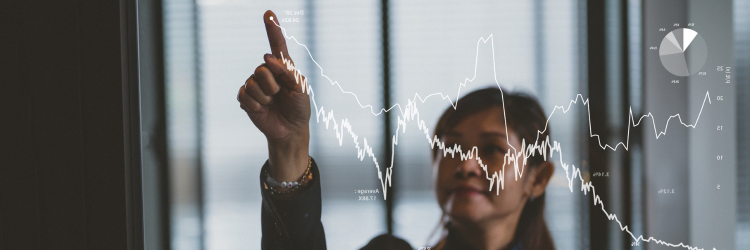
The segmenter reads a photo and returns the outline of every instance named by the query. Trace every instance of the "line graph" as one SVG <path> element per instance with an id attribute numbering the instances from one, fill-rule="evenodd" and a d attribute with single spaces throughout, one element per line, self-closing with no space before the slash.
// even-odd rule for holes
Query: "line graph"
<path id="1" fill-rule="evenodd" d="M 567 108 L 556 105 L 548 117 L 543 131 L 537 131 L 537 138 L 533 144 L 522 141 L 520 150 L 510 145 L 511 149 L 505 154 L 502 169 L 490 174 L 486 165 L 481 162 L 476 145 L 465 154 L 459 145 L 447 146 L 440 141 L 437 135 L 430 137 L 429 129 L 425 123 L 420 117 L 417 106 L 417 99 L 423 103 L 432 96 L 439 96 L 450 103 L 451 107 L 455 109 L 457 105 L 450 96 L 442 93 L 433 93 L 423 98 L 417 93 L 403 107 L 398 103 L 375 112 L 372 105 L 363 105 L 355 93 L 344 90 L 338 82 L 333 80 L 325 74 L 323 69 L 314 58 L 308 47 L 300 42 L 293 36 L 289 36 L 286 30 L 270 17 L 271 21 L 282 30 L 285 38 L 294 41 L 299 45 L 304 47 L 313 63 L 320 69 L 320 75 L 328 80 L 331 85 L 336 85 L 342 93 L 354 96 L 357 103 L 361 108 L 369 108 L 372 114 L 377 116 L 398 107 L 400 114 L 397 118 L 397 128 L 391 144 L 392 156 L 384 178 L 376 157 L 373 153 L 365 137 L 360 147 L 359 138 L 346 118 L 339 124 L 334 116 L 333 110 L 326 112 L 324 108 L 317 105 L 312 87 L 289 59 L 281 57 L 288 70 L 293 71 L 296 81 L 310 97 L 315 109 L 317 122 L 321 123 L 321 116 L 327 130 L 332 121 L 334 130 L 340 146 L 342 146 L 345 132 L 349 134 L 353 141 L 360 161 L 364 160 L 365 156 L 370 157 L 375 165 L 383 191 L 384 199 L 391 184 L 395 152 L 395 148 L 398 143 L 399 129 L 404 133 L 408 122 L 415 121 L 418 127 L 425 135 L 432 149 L 437 146 L 445 158 L 449 154 L 455 158 L 457 152 L 462 161 L 475 158 L 485 173 L 485 178 L 490 181 L 489 192 L 497 184 L 497 194 L 504 187 L 505 166 L 513 163 L 515 180 L 522 176 L 526 163 L 526 159 L 538 153 L 543 155 L 546 161 L 548 154 L 551 159 L 554 153 L 558 151 L 560 165 L 565 171 L 570 191 L 573 192 L 573 182 L 577 175 L 581 182 L 581 190 L 585 195 L 591 191 L 595 206 L 600 203 L 602 210 L 609 220 L 617 221 L 621 231 L 627 232 L 635 242 L 652 242 L 666 246 L 687 248 L 693 250 L 704 249 L 682 243 L 674 244 L 650 237 L 646 238 L 642 235 L 636 237 L 629 229 L 627 225 L 623 226 L 616 215 L 608 213 L 600 196 L 596 194 L 596 190 L 591 181 L 586 182 L 579 168 L 567 163 L 563 160 L 561 143 L 550 140 L 549 136 L 540 142 L 539 135 L 548 129 L 549 121 L 558 109 L 565 113 L 580 100 L 582 105 L 587 107 L 589 126 L 589 137 L 596 137 L 600 148 L 615 151 L 621 146 L 628 151 L 630 138 L 630 128 L 639 126 L 645 118 L 650 117 L 652 122 L 656 139 L 666 134 L 670 122 L 675 117 L 685 128 L 696 128 L 707 100 L 711 104 L 710 93 L 707 91 L 699 112 L 693 124 L 686 124 L 679 113 L 668 117 L 663 131 L 659 131 L 656 125 L 656 119 L 653 114 L 649 112 L 636 120 L 631 109 L 629 113 L 627 136 L 625 142 L 619 142 L 612 146 L 608 144 L 602 144 L 601 136 L 593 133 L 590 118 L 590 102 L 580 94 L 570 101 Z M 497 77 L 493 35 L 491 34 L 486 38 L 480 37 L 477 44 L 474 74 L 472 78 L 465 78 L 459 85 L 455 100 L 459 100 L 462 87 L 476 79 L 480 44 L 490 42 L 492 50 L 493 78 L 498 88 L 503 92 Z M 506 141 L 509 141 L 507 130 L 507 122 L 504 118 L 506 133 Z M 502 111 L 505 118 L 505 106 Z"/>

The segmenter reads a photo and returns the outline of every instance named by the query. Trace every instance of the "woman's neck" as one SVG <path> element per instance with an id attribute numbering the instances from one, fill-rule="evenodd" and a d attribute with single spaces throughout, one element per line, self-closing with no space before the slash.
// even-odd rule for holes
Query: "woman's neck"
<path id="1" fill-rule="evenodd" d="M 458 234 L 462 239 L 475 248 L 481 250 L 491 250 L 510 249 L 510 245 L 513 241 L 520 216 L 520 214 L 516 215 L 514 214 L 500 218 L 492 219 L 477 223 L 458 220 L 453 220 L 451 223 L 452 231 Z"/>

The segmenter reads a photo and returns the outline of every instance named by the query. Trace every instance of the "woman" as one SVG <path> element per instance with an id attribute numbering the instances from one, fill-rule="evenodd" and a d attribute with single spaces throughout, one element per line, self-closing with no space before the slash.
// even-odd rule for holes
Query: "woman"
<path id="1" fill-rule="evenodd" d="M 432 249 L 555 249 L 543 216 L 545 188 L 554 171 L 553 165 L 540 154 L 525 156 L 522 151 L 522 142 L 531 143 L 549 137 L 549 129 L 545 130 L 546 120 L 543 110 L 533 98 L 519 94 L 503 94 L 499 89 L 489 88 L 473 92 L 460 99 L 456 109 L 448 108 L 441 117 L 435 129 L 435 134 L 448 148 L 458 144 L 466 152 L 476 146 L 476 154 L 487 167 L 485 173 L 476 157 L 462 161 L 459 156 L 446 155 L 437 147 L 433 148 L 433 162 L 436 173 L 436 196 L 444 215 L 442 219 L 444 232 L 442 238 Z M 301 82 L 305 79 L 294 71 L 281 30 L 272 20 L 277 20 L 272 11 L 266 11 L 264 19 L 272 53 L 264 56 L 265 63 L 260 65 L 240 89 L 237 97 L 241 107 L 268 140 L 269 159 L 261 170 L 261 187 L 263 200 L 262 219 L 262 249 L 326 249 L 325 238 L 321 220 L 320 177 L 316 163 L 308 154 L 309 138 L 310 100 Z M 391 235 L 382 235 L 373 239 L 362 249 L 412 249 L 408 243 Z M 514 148 L 528 159 L 522 175 L 517 181 L 512 165 L 503 166 L 507 152 L 515 153 Z M 489 192 L 490 182 L 487 177 L 498 171 L 504 174 L 504 190 Z M 537 136 L 537 131 L 546 131 Z"/>

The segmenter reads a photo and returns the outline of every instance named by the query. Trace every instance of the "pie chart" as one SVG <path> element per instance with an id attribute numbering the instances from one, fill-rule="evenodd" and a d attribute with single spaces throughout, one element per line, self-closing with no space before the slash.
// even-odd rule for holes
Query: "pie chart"
<path id="1" fill-rule="evenodd" d="M 677 76 L 689 76 L 699 71 L 705 64 L 707 56 L 707 48 L 706 43 L 702 36 L 692 29 L 686 28 L 680 28 L 672 31 L 665 36 L 660 44 L 659 53 L 662 65 L 671 73 Z"/>

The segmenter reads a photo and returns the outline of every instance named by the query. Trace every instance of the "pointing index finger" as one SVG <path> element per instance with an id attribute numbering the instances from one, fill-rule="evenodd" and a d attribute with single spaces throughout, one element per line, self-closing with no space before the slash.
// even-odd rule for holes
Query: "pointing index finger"
<path id="1" fill-rule="evenodd" d="M 276 58 L 282 58 L 282 52 L 283 54 L 283 58 L 290 59 L 287 49 L 285 38 L 282 33 L 281 29 L 278 25 L 279 21 L 274 12 L 267 10 L 264 15 L 264 21 L 270 46 L 273 54 Z"/>

